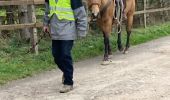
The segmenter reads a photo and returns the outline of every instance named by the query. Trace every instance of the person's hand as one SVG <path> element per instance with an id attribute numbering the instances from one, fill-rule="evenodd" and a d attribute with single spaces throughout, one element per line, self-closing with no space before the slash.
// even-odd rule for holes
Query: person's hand
<path id="1" fill-rule="evenodd" d="M 45 33 L 49 33 L 50 31 L 49 30 L 49 26 L 45 26 L 44 25 L 43 30 Z"/>
<path id="2" fill-rule="evenodd" d="M 49 26 L 44 26 L 43 29 L 43 30 L 46 34 L 47 32 L 50 37 L 51 37 Z"/>

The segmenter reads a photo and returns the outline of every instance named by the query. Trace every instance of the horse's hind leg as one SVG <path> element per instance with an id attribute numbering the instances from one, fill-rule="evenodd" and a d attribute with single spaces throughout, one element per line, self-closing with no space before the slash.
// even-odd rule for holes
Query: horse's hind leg
<path id="1" fill-rule="evenodd" d="M 126 25 L 128 26 L 126 26 L 127 36 L 126 47 L 124 51 L 124 54 L 128 53 L 128 50 L 130 46 L 130 40 L 131 32 L 133 21 L 133 14 L 126 16 L 128 17 Z"/>
<path id="2" fill-rule="evenodd" d="M 117 38 L 118 49 L 119 51 L 123 51 L 123 49 L 121 37 L 121 27 L 122 26 L 118 25 L 118 40 Z"/>

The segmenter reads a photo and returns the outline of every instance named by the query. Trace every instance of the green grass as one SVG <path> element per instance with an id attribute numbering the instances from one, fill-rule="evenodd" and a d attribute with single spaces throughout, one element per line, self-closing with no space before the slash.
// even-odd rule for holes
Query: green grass
<path id="1" fill-rule="evenodd" d="M 46 39 L 41 41 L 40 44 L 40 54 L 37 56 L 33 54 L 26 54 L 26 53 L 28 49 L 29 45 L 21 42 L 14 37 L 15 38 L 3 40 L 5 39 L 0 39 L 0 84 L 2 85 L 12 80 L 14 80 L 24 78 L 38 73 L 56 68 L 52 58 L 51 51 L 51 43 L 50 39 Z M 92 33 L 96 35 L 90 35 L 89 33 L 88 37 L 82 40 L 77 40 L 75 43 L 73 50 L 73 55 L 74 61 L 77 61 L 97 56 L 103 54 L 103 46 L 104 48 L 102 34 Z M 170 35 L 170 23 L 154 26 L 149 27 L 145 29 L 142 28 L 134 29 L 132 33 L 131 43 L 132 45 L 136 45 L 142 43 L 165 36 Z M 116 41 L 117 37 L 114 33 L 111 38 L 112 47 L 115 52 L 116 49 Z M 126 34 L 124 31 L 123 36 L 123 42 L 125 45 L 125 40 Z"/>

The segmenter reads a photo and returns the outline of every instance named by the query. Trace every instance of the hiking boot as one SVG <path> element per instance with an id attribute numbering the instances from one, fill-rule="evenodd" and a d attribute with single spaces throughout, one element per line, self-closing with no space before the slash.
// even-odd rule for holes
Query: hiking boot
<path id="1" fill-rule="evenodd" d="M 73 85 L 62 85 L 64 86 L 60 89 L 60 93 L 66 93 L 71 91 L 72 89 L 73 91 Z"/>

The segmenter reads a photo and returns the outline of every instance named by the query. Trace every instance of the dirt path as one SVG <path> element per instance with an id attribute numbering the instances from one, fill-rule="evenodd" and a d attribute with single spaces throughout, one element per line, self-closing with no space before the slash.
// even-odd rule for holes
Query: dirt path
<path id="1" fill-rule="evenodd" d="M 71 92 L 66 94 L 62 94 L 58 93 L 59 89 L 61 85 L 61 73 L 59 70 L 55 70 L 38 75 L 31 78 L 28 78 L 10 83 L 5 86 L 0 88 L 0 100 L 170 100 L 170 37 L 166 37 L 156 40 L 152 41 L 148 43 L 142 44 L 131 48 L 130 53 L 126 55 L 117 52 L 113 56 L 114 64 L 106 66 L 102 66 L 100 65 L 102 57 L 99 57 L 92 59 L 76 63 L 75 66 L 75 89 Z"/>

